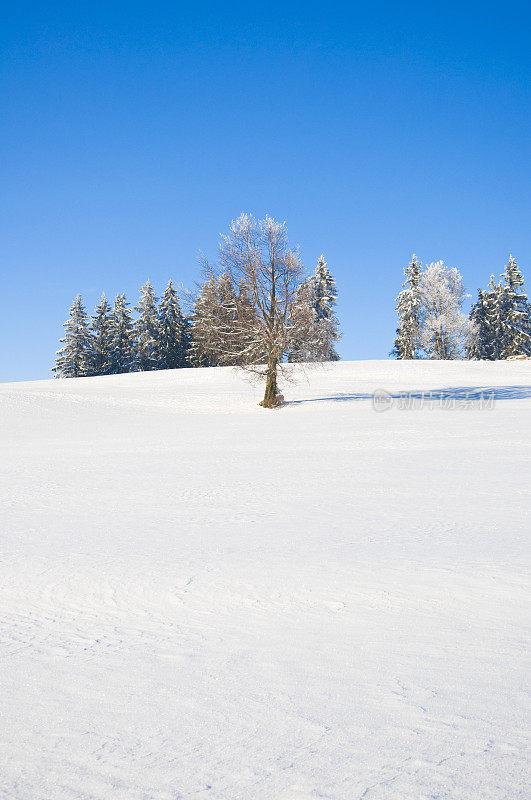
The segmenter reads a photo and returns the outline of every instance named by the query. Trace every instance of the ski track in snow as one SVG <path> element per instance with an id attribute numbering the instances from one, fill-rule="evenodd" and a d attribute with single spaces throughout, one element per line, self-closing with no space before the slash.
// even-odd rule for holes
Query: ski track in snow
<path id="1" fill-rule="evenodd" d="M 531 362 L 387 362 L 336 363 L 283 386 L 288 405 L 272 413 L 256 406 L 261 390 L 231 369 L 184 370 L 86 379 L 0 385 L 1 476 L 0 627 L 0 799 L 18 800 L 517 800 L 530 797 L 526 764 L 526 675 L 531 403 Z M 495 408 L 449 411 L 426 404 L 421 410 L 374 412 L 370 397 L 377 388 L 396 398 L 402 392 L 495 390 Z"/>

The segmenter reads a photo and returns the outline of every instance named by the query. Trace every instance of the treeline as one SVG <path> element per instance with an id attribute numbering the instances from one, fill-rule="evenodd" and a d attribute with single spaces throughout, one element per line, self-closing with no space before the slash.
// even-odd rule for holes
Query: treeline
<path id="1" fill-rule="evenodd" d="M 478 289 L 478 298 L 467 317 L 461 309 L 467 295 L 458 269 L 446 267 L 442 261 L 428 264 L 424 269 L 414 254 L 411 261 L 405 269 L 405 281 L 397 299 L 396 309 L 399 319 L 392 355 L 399 359 L 457 359 L 462 358 L 492 360 L 531 356 L 531 306 L 524 288 L 524 276 L 512 255 L 497 283 L 492 275 L 487 290 Z"/>
<path id="2" fill-rule="evenodd" d="M 149 280 L 141 287 L 138 305 L 132 309 L 124 294 L 117 294 L 112 308 L 103 294 L 90 319 L 80 294 L 76 297 L 64 326 L 65 331 L 53 370 L 58 378 L 106 375 L 142 371 L 225 365 L 244 366 L 248 361 L 249 347 L 255 348 L 256 328 L 256 307 L 249 288 L 243 280 L 237 284 L 227 270 L 218 275 L 211 271 L 196 295 L 190 315 L 183 314 L 179 297 L 171 279 L 159 301 Z M 307 309 L 307 336 L 299 330 L 297 337 L 292 336 L 284 357 L 288 361 L 338 360 L 334 344 L 339 337 L 335 310 L 337 287 L 322 255 L 313 275 L 300 285 L 293 299 L 293 306 L 302 305 Z"/>

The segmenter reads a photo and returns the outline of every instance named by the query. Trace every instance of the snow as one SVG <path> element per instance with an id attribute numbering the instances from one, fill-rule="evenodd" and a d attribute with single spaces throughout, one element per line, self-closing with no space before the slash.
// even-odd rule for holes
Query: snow
<path id="1" fill-rule="evenodd" d="M 0 797 L 9 800 L 359 800 L 514 800 L 527 797 L 525 760 L 526 616 L 530 478 L 531 362 L 380 362 L 339 363 L 311 371 L 298 383 L 281 383 L 288 403 L 276 412 L 257 407 L 262 389 L 228 367 L 0 385 L 1 470 L 0 671 Z M 445 409 L 435 400 L 401 411 L 399 392 L 446 389 L 446 397 L 462 396 L 463 388 L 494 390 L 494 408 Z M 390 392 L 391 409 L 377 414 L 370 399 L 376 389 Z"/>

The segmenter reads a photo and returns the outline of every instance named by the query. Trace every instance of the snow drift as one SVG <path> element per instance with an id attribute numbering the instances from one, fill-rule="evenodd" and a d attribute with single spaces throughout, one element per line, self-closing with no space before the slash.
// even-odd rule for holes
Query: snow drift
<path id="1" fill-rule="evenodd" d="M 0 385 L 2 460 L 0 594 L 1 598 L 0 797 L 12 800 L 178 800 L 312 800 L 403 800 L 410 799 L 494 800 L 526 798 L 524 720 L 527 533 L 529 529 L 531 370 L 530 362 L 385 362 L 336 363 L 282 389 L 288 403 L 276 412 L 257 407 L 262 391 L 231 369 L 186 370 Z M 387 400 L 375 410 L 372 398 L 376 389 Z"/>

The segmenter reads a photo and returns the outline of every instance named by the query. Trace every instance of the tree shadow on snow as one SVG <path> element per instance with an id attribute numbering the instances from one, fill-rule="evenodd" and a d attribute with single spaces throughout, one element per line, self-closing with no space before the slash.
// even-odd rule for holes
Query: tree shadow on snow
<path id="1" fill-rule="evenodd" d="M 461 386 L 438 389 L 432 389 L 388 392 L 383 389 L 378 389 L 371 393 L 342 393 L 323 397 L 286 401 L 283 405 L 294 405 L 318 402 L 343 402 L 385 399 L 390 401 L 407 399 L 413 401 L 441 401 L 445 400 L 476 401 L 489 399 L 498 400 L 504 400 L 527 399 L 531 398 L 531 386 L 503 386 L 465 387 Z"/>

